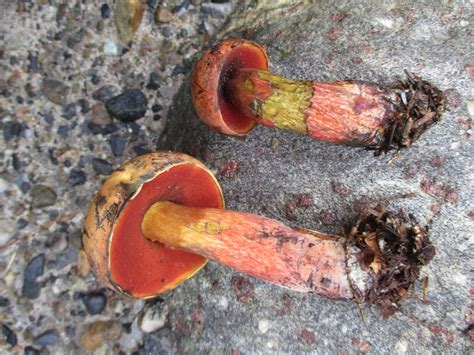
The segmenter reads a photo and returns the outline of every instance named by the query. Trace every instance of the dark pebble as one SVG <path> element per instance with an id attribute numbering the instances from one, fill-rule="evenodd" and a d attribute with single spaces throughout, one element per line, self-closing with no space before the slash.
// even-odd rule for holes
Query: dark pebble
<path id="1" fill-rule="evenodd" d="M 142 155 L 150 153 L 151 151 L 150 149 L 143 146 L 134 146 L 133 149 L 137 156 L 138 155 Z"/>
<path id="2" fill-rule="evenodd" d="M 148 0 L 147 3 L 147 4 L 151 9 L 155 9 L 156 5 L 157 7 L 158 1 L 159 0 Z"/>
<path id="3" fill-rule="evenodd" d="M 111 10 L 108 4 L 103 4 L 100 9 L 101 15 L 102 18 L 105 19 L 109 18 Z"/>
<path id="4" fill-rule="evenodd" d="M 18 171 L 21 169 L 22 165 L 22 163 L 18 157 L 19 156 L 15 153 L 13 153 L 12 156 L 12 165 L 15 170 Z"/>
<path id="5" fill-rule="evenodd" d="M 86 182 L 87 178 L 85 172 L 81 170 L 77 169 L 73 169 L 70 173 L 68 179 L 69 184 L 72 186 L 77 186 L 82 185 Z"/>
<path id="6" fill-rule="evenodd" d="M 58 127 L 58 131 L 56 132 L 62 137 L 60 138 L 66 139 L 68 136 L 69 131 L 69 127 L 64 125 L 62 125 Z"/>
<path id="7" fill-rule="evenodd" d="M 164 37 L 169 38 L 171 35 L 172 34 L 171 29 L 169 26 L 166 26 L 162 28 L 161 32 Z"/>
<path id="8" fill-rule="evenodd" d="M 56 156 L 56 152 L 54 148 L 49 148 L 48 151 L 48 155 L 52 164 L 54 165 L 58 165 L 59 162 Z"/>
<path id="9" fill-rule="evenodd" d="M 0 307 L 8 307 L 10 304 L 10 300 L 8 298 L 0 296 Z"/>
<path id="10" fill-rule="evenodd" d="M 156 113 L 162 110 L 163 106 L 159 104 L 156 104 L 152 106 L 152 112 L 155 113 Z"/>
<path id="11" fill-rule="evenodd" d="M 17 122 L 6 122 L 4 125 L 3 129 L 3 133 L 5 141 L 7 142 L 16 137 L 20 136 L 24 129 L 24 127 L 21 123 Z"/>
<path id="12" fill-rule="evenodd" d="M 82 41 L 84 37 L 84 33 L 82 29 L 75 32 L 71 33 L 68 37 L 66 41 L 67 46 L 72 49 L 73 48 Z"/>
<path id="13" fill-rule="evenodd" d="M 20 189 L 23 193 L 27 193 L 31 188 L 31 184 L 28 182 L 26 181 L 22 181 L 20 185 Z"/>
<path id="14" fill-rule="evenodd" d="M 10 65 L 18 65 L 20 63 L 17 57 L 12 55 L 11 57 L 10 55 L 10 59 L 9 61 Z"/>
<path id="15" fill-rule="evenodd" d="M 24 100 L 24 98 L 20 96 L 16 96 L 16 98 L 15 98 L 17 103 L 19 104 L 23 104 Z"/>
<path id="16" fill-rule="evenodd" d="M 172 75 L 174 76 L 180 74 L 185 74 L 189 72 L 190 70 L 190 68 L 185 66 L 176 66 L 173 70 Z"/>
<path id="17" fill-rule="evenodd" d="M 98 158 L 94 158 L 92 161 L 93 168 L 96 173 L 103 175 L 108 175 L 112 172 L 113 168 L 112 169 L 112 164 L 103 159 Z"/>
<path id="18" fill-rule="evenodd" d="M 137 136 L 140 134 L 140 125 L 136 124 L 138 123 L 133 122 L 127 125 L 129 126 L 127 127 L 131 128 L 132 132 L 132 135 Z"/>
<path id="19" fill-rule="evenodd" d="M 188 32 L 187 30 L 183 28 L 183 29 L 180 30 L 178 34 L 178 35 L 180 38 L 184 38 L 188 36 Z"/>
<path id="20" fill-rule="evenodd" d="M 77 102 L 80 108 L 80 112 L 82 113 L 86 113 L 90 111 L 91 107 L 89 102 L 85 99 L 79 99 L 78 102 Z"/>
<path id="21" fill-rule="evenodd" d="M 137 89 L 131 89 L 125 91 L 121 94 L 112 98 L 106 102 L 106 108 L 109 113 L 114 117 L 124 122 L 132 122 L 144 116 L 147 108 L 147 99 L 141 90 Z"/>
<path id="22" fill-rule="evenodd" d="M 45 254 L 39 254 L 30 261 L 26 267 L 24 273 L 23 277 L 22 296 L 26 297 L 30 299 L 36 299 L 40 293 L 41 285 L 37 282 L 37 278 L 41 276 L 44 272 L 45 260 Z"/>
<path id="23" fill-rule="evenodd" d="M 100 82 L 101 81 L 100 77 L 95 75 L 96 76 L 92 76 L 91 81 L 93 85 L 98 85 Z"/>
<path id="24" fill-rule="evenodd" d="M 38 62 L 38 58 L 36 53 L 34 54 L 30 52 L 28 52 L 27 59 L 29 62 L 28 67 L 28 71 L 37 71 L 39 67 Z"/>
<path id="25" fill-rule="evenodd" d="M 20 218 L 18 219 L 16 224 L 18 229 L 21 230 L 25 228 L 28 224 L 28 221 L 27 220 L 23 218 Z"/>
<path id="26" fill-rule="evenodd" d="M 160 114 L 155 114 L 153 117 L 153 121 L 158 121 L 162 118 Z"/>
<path id="27" fill-rule="evenodd" d="M 90 293 L 92 294 L 85 295 L 81 298 L 85 306 L 88 313 L 92 315 L 100 314 L 104 309 L 105 308 L 107 303 L 107 299 L 105 295 L 101 293 Z"/>
<path id="28" fill-rule="evenodd" d="M 6 341 L 12 348 L 16 346 L 17 344 L 17 338 L 16 334 L 7 326 L 8 325 L 2 324 L 2 333 L 3 335 L 6 339 Z"/>
<path id="29" fill-rule="evenodd" d="M 149 79 L 149 83 L 147 85 L 147 89 L 154 90 L 158 90 L 160 87 L 162 83 L 162 79 L 160 77 L 156 72 L 152 72 L 150 75 Z"/>
<path id="30" fill-rule="evenodd" d="M 45 185 L 38 184 L 34 186 L 31 191 L 31 208 L 43 208 L 55 204 L 57 200 L 57 195 L 53 189 Z"/>
<path id="31" fill-rule="evenodd" d="M 95 134 L 95 135 L 99 134 L 106 135 L 110 134 L 118 130 L 119 128 L 118 126 L 113 123 L 104 126 L 98 125 L 92 122 L 87 122 L 87 127 L 91 133 Z"/>
<path id="32" fill-rule="evenodd" d="M 92 98 L 95 100 L 100 101 L 105 103 L 117 93 L 118 89 L 116 86 L 112 85 L 104 85 L 92 93 Z"/>
<path id="33" fill-rule="evenodd" d="M 48 113 L 44 114 L 40 114 L 43 118 L 48 124 L 52 124 L 54 121 L 54 117 L 52 113 Z"/>
<path id="34" fill-rule="evenodd" d="M 125 146 L 125 140 L 118 135 L 117 134 L 113 134 L 110 139 L 110 145 L 113 153 L 116 157 L 120 157 L 123 154 Z"/>
<path id="35" fill-rule="evenodd" d="M 71 103 L 67 105 L 66 105 L 63 110 L 63 114 L 62 116 L 68 120 L 72 119 L 76 114 L 76 105 L 75 103 Z"/>
<path id="36" fill-rule="evenodd" d="M 40 355 L 40 351 L 33 347 L 29 346 L 27 346 L 24 350 L 24 355 Z"/>
<path id="37" fill-rule="evenodd" d="M 33 340 L 36 345 L 43 346 L 52 346 L 56 344 L 59 339 L 59 334 L 56 329 L 51 329 L 41 334 Z"/>
<path id="38" fill-rule="evenodd" d="M 176 341 L 173 334 L 170 329 L 166 329 L 161 330 L 155 334 L 145 334 L 142 347 L 139 350 L 139 355 L 150 354 L 168 354 L 172 353 L 175 346 Z"/>

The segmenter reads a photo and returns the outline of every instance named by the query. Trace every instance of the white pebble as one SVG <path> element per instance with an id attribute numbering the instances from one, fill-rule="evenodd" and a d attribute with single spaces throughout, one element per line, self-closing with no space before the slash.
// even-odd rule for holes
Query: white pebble
<path id="1" fill-rule="evenodd" d="M 108 41 L 104 44 L 103 49 L 104 53 L 108 55 L 118 55 L 118 49 L 116 44 L 112 41 Z"/>
<path id="2" fill-rule="evenodd" d="M 261 333 L 264 334 L 269 330 L 270 324 L 268 320 L 264 319 L 260 320 L 259 320 L 258 324 L 258 328 Z"/>

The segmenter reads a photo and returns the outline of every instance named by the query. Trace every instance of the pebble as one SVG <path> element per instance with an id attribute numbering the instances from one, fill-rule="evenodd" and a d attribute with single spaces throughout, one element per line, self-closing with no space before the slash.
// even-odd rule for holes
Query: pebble
<path id="1" fill-rule="evenodd" d="M 30 261 L 24 270 L 22 292 L 22 296 L 26 297 L 30 299 L 35 299 L 40 295 L 41 284 L 36 281 L 44 273 L 45 259 L 45 254 L 39 254 Z"/>
<path id="2" fill-rule="evenodd" d="M 44 332 L 35 338 L 34 341 L 35 344 L 41 346 L 52 346 L 56 344 L 60 337 L 58 331 L 54 329 L 51 329 Z"/>
<path id="3" fill-rule="evenodd" d="M 40 351 L 33 347 L 29 346 L 27 346 L 24 350 L 24 355 L 40 355 Z"/>
<path id="4" fill-rule="evenodd" d="M 117 0 L 115 8 L 115 22 L 119 37 L 123 43 L 129 43 L 132 39 L 134 34 L 140 25 L 143 17 L 144 9 L 144 5 L 141 0 Z"/>
<path id="5" fill-rule="evenodd" d="M 154 90 L 158 90 L 160 87 L 162 83 L 162 79 L 161 78 L 156 72 L 152 72 L 149 77 L 149 81 L 147 85 L 147 89 Z"/>
<path id="6" fill-rule="evenodd" d="M 96 134 L 100 134 L 104 135 L 104 136 L 112 133 L 118 130 L 119 128 L 118 126 L 112 123 L 104 126 L 100 126 L 91 122 L 87 122 L 87 127 L 91 133 Z"/>
<path id="7" fill-rule="evenodd" d="M 92 108 L 91 117 L 91 122 L 97 125 L 102 126 L 112 123 L 112 118 L 108 112 L 107 111 L 105 106 L 103 102 L 99 102 L 95 104 L 94 104 Z"/>
<path id="8" fill-rule="evenodd" d="M 115 42 L 111 41 L 108 41 L 104 44 L 103 49 L 103 50 L 106 55 L 117 56 L 119 53 L 118 48 Z"/>
<path id="9" fill-rule="evenodd" d="M 92 323 L 86 324 L 80 339 L 81 343 L 85 350 L 89 352 L 93 352 L 103 345 L 105 341 L 114 341 L 118 340 L 121 336 L 122 332 L 122 326 L 120 322 L 113 320 L 108 321 L 99 321 Z"/>
<path id="10" fill-rule="evenodd" d="M 64 107 L 62 116 L 68 120 L 72 119 L 76 114 L 76 104 L 74 103 L 70 103 Z"/>
<path id="11" fill-rule="evenodd" d="M 102 5 L 100 9 L 101 15 L 102 18 L 105 19 L 109 18 L 111 10 L 110 9 L 109 5 L 105 3 L 105 4 Z"/>
<path id="12" fill-rule="evenodd" d="M 10 300 L 8 298 L 0 296 L 0 307 L 8 307 L 10 304 Z"/>
<path id="13" fill-rule="evenodd" d="M 258 328 L 261 333 L 264 334 L 268 331 L 270 326 L 269 321 L 265 319 L 260 319 L 258 323 Z"/>
<path id="14" fill-rule="evenodd" d="M 105 308 L 107 303 L 107 299 L 105 295 L 101 293 L 90 293 L 92 294 L 85 295 L 81 298 L 85 306 L 88 313 L 92 315 L 100 314 L 104 309 Z"/>
<path id="15" fill-rule="evenodd" d="M 69 127 L 64 125 L 60 125 L 62 126 L 59 126 L 57 132 L 61 138 L 66 139 L 68 137 L 69 133 Z"/>
<path id="16" fill-rule="evenodd" d="M 100 101 L 105 103 L 117 93 L 118 89 L 116 86 L 112 85 L 104 85 L 92 93 L 92 98 L 95 100 Z"/>
<path id="17" fill-rule="evenodd" d="M 52 79 L 44 79 L 42 83 L 42 90 L 46 97 L 52 102 L 59 105 L 63 106 L 66 104 L 68 95 L 70 88 L 61 81 Z"/>
<path id="18" fill-rule="evenodd" d="M 202 13 L 214 18 L 224 18 L 231 12 L 232 8 L 231 4 L 224 3 L 220 4 L 216 3 L 203 3 L 201 6 L 201 11 Z"/>
<path id="19" fill-rule="evenodd" d="M 91 109 L 89 102 L 85 99 L 79 99 L 78 102 L 77 102 L 80 108 L 80 112 L 82 113 L 86 113 L 90 111 Z"/>
<path id="20" fill-rule="evenodd" d="M 15 137 L 19 137 L 24 130 L 24 126 L 21 123 L 17 122 L 10 122 L 12 121 L 4 123 L 3 132 L 5 142 L 8 142 Z"/>
<path id="21" fill-rule="evenodd" d="M 70 173 L 68 179 L 69 184 L 72 186 L 77 186 L 82 185 L 86 182 L 87 178 L 85 172 L 79 169 L 72 169 Z"/>
<path id="22" fill-rule="evenodd" d="M 143 332 L 147 333 L 151 333 L 163 328 L 166 324 L 167 318 L 169 311 L 169 306 L 166 304 L 157 302 L 155 304 L 145 307 L 141 317 L 140 324 L 140 328 Z"/>
<path id="23" fill-rule="evenodd" d="M 173 348 L 173 340 L 172 342 L 173 335 L 170 330 L 165 328 L 156 334 L 158 335 L 152 334 L 146 334 L 144 338 L 142 350 L 141 348 L 140 354 L 170 354 L 174 353 Z"/>
<path id="24" fill-rule="evenodd" d="M 172 21 L 173 20 L 173 16 L 172 12 L 165 7 L 163 6 L 159 6 L 156 8 L 155 15 L 155 21 L 159 23 L 168 23 Z"/>
<path id="25" fill-rule="evenodd" d="M 48 186 L 39 184 L 32 187 L 31 193 L 31 208 L 41 208 L 50 206 L 56 203 L 57 199 L 57 195 L 53 189 Z"/>
<path id="26" fill-rule="evenodd" d="M 12 348 L 16 346 L 17 344 L 17 338 L 16 334 L 7 326 L 8 325 L 2 324 L 2 333 L 3 335 L 6 339 L 6 341 Z"/>
<path id="27" fill-rule="evenodd" d="M 125 140 L 118 135 L 119 134 L 116 134 L 112 135 L 109 142 L 114 156 L 119 157 L 123 154 L 125 146 Z"/>
<path id="28" fill-rule="evenodd" d="M 92 161 L 92 165 L 95 172 L 102 175 L 109 175 L 112 171 L 113 169 L 112 164 L 107 161 L 103 159 L 98 158 L 94 158 Z"/>
<path id="29" fill-rule="evenodd" d="M 144 116 L 147 108 L 147 99 L 141 90 L 137 89 L 130 89 L 125 91 L 121 94 L 110 99 L 106 103 L 106 108 L 109 113 L 114 117 L 124 122 L 132 122 Z"/>

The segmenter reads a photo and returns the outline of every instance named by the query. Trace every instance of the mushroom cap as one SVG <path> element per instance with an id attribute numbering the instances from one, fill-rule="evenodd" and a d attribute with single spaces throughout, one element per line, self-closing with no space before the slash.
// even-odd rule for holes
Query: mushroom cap
<path id="1" fill-rule="evenodd" d="M 149 298 L 173 288 L 196 273 L 208 261 L 204 257 L 186 251 L 169 248 L 158 242 L 151 242 L 142 235 L 141 224 L 144 214 L 153 203 L 164 200 L 192 207 L 224 208 L 224 199 L 219 185 L 212 173 L 199 161 L 182 153 L 156 152 L 137 157 L 129 161 L 109 176 L 95 196 L 90 206 L 85 219 L 83 236 L 84 248 L 93 272 L 107 287 L 137 298 Z"/>
<path id="2" fill-rule="evenodd" d="M 226 83 L 238 69 L 253 69 L 268 70 L 268 58 L 263 48 L 254 42 L 238 39 L 230 39 L 219 44 L 213 48 L 205 52 L 203 56 L 196 64 L 193 72 L 192 95 L 193 104 L 197 114 L 204 123 L 221 133 L 236 136 L 242 136 L 252 130 L 256 123 L 253 118 L 246 116 L 226 98 Z"/>

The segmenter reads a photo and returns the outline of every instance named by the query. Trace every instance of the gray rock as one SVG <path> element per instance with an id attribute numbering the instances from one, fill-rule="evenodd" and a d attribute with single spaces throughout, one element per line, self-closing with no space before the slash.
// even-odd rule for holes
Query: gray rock
<path id="1" fill-rule="evenodd" d="M 87 177 L 84 171 L 79 169 L 72 169 L 69 175 L 68 180 L 69 184 L 72 186 L 77 186 L 82 185 L 86 182 L 87 178 Z"/>
<path id="2" fill-rule="evenodd" d="M 109 175 L 112 171 L 113 169 L 112 164 L 107 161 L 103 159 L 98 158 L 94 158 L 92 161 L 92 165 L 94 170 L 95 171 L 99 174 L 104 175 Z"/>
<path id="3" fill-rule="evenodd" d="M 31 190 L 31 208 L 42 208 L 50 206 L 56 203 L 57 199 L 57 195 L 55 191 L 48 186 L 39 184 L 34 186 Z"/>
<path id="4" fill-rule="evenodd" d="M 92 98 L 95 100 L 100 101 L 105 103 L 106 102 L 111 98 L 118 92 L 118 88 L 116 86 L 112 85 L 104 85 L 92 93 Z"/>
<path id="5" fill-rule="evenodd" d="M 110 139 L 110 144 L 113 154 L 117 157 L 118 157 L 122 156 L 124 151 L 125 145 L 125 141 L 121 136 L 117 134 L 113 134 Z"/>
<path id="6" fill-rule="evenodd" d="M 14 331 L 9 327 L 5 324 L 2 324 L 2 333 L 5 338 L 6 341 L 12 348 L 16 346 L 17 344 L 17 337 Z"/>
<path id="7" fill-rule="evenodd" d="M 44 78 L 42 84 L 42 90 L 46 97 L 52 102 L 59 105 L 64 106 L 67 102 L 68 95 L 69 91 L 69 87 L 61 81 L 52 79 Z"/>
<path id="8" fill-rule="evenodd" d="M 60 336 L 57 330 L 53 329 L 50 329 L 41 334 L 34 339 L 34 343 L 37 345 L 42 346 L 54 346 L 57 342 L 59 340 Z"/>
<path id="9" fill-rule="evenodd" d="M 103 311 L 106 306 L 107 302 L 107 300 L 106 296 L 102 293 L 92 293 L 85 295 L 81 298 L 89 314 L 94 315 L 99 314 Z"/>
<path id="10" fill-rule="evenodd" d="M 24 271 L 23 277 L 22 296 L 26 297 L 30 299 L 35 299 L 40 295 L 41 284 L 36 280 L 44 273 L 45 259 L 45 254 L 39 254 L 30 261 L 26 267 Z"/>
<path id="11" fill-rule="evenodd" d="M 110 99 L 106 103 L 106 108 L 109 113 L 114 117 L 124 122 L 132 122 L 144 116 L 147 108 L 148 101 L 142 91 L 138 89 L 131 89 L 125 91 L 121 94 Z"/>

